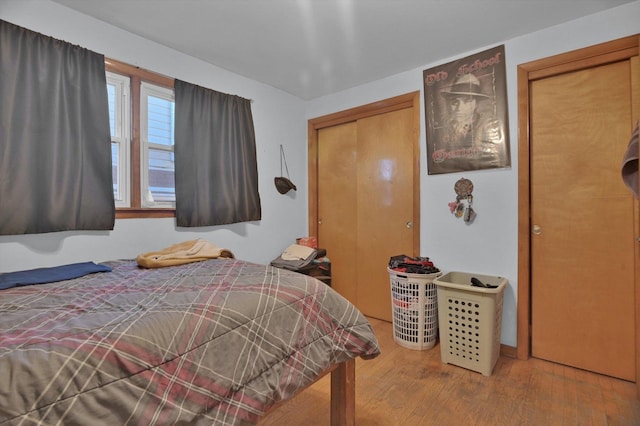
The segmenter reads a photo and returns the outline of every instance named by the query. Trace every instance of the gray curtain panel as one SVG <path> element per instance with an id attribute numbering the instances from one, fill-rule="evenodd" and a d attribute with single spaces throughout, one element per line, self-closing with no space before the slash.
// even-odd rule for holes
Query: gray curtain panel
<path id="1" fill-rule="evenodd" d="M 104 57 L 80 47 L 42 35 L 0 20 L 0 234 L 29 234 L 71 230 L 113 230 L 115 216 L 111 163 L 111 148 Z"/>
<path id="2" fill-rule="evenodd" d="M 259 194 L 255 137 L 250 100 L 222 93 L 175 79 L 175 162 L 176 218 L 177 225 L 181 227 L 195 227 L 227 224 L 257 220 L 261 220 L 261 207 Z"/>

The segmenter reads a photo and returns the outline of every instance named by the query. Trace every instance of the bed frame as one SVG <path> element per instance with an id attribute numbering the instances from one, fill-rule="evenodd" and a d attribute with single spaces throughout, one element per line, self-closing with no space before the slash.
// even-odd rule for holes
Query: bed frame
<path id="1" fill-rule="evenodd" d="M 331 426 L 351 426 L 355 425 L 355 359 L 339 363 L 331 372 Z"/>
<path id="2" fill-rule="evenodd" d="M 331 397 L 330 410 L 331 426 L 355 426 L 355 359 L 351 359 L 335 365 L 330 368 L 314 381 L 309 387 L 328 374 L 331 374 Z M 267 416 L 291 399 L 276 404 L 264 415 Z M 295 394 L 294 397 L 305 390 L 304 389 Z"/>

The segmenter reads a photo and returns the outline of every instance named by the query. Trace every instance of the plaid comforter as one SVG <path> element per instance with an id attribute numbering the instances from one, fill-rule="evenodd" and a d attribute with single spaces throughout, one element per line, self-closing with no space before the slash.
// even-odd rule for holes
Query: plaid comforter
<path id="1" fill-rule="evenodd" d="M 369 323 L 356 308 L 325 284 L 305 275 L 234 259 L 217 259 L 158 269 L 142 269 L 132 260 L 106 262 L 113 272 L 91 274 L 77 279 L 0 291 L 0 425 L 36 424 L 91 425 L 211 424 L 228 425 L 255 424 L 261 415 L 275 403 L 290 397 L 298 390 L 306 386 L 331 365 L 356 357 L 371 358 L 379 354 L 377 341 Z"/>

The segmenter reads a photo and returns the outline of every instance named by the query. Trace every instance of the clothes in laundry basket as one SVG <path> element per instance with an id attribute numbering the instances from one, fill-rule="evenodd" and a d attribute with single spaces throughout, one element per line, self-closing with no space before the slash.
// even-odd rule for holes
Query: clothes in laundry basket
<path id="1" fill-rule="evenodd" d="M 391 256 L 388 267 L 394 271 L 416 274 L 429 274 L 441 272 L 428 257 L 412 257 L 405 255 L 399 255 L 397 256 Z"/>

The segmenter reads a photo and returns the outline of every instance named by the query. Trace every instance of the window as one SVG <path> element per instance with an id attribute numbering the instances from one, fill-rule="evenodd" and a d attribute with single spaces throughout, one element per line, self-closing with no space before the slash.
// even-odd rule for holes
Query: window
<path id="1" fill-rule="evenodd" d="M 169 217 L 174 215 L 175 208 L 174 157 L 174 130 L 175 108 L 173 88 L 173 80 L 108 58 L 106 62 L 112 151 L 113 186 L 118 218 L 135 217 Z"/>
<path id="2" fill-rule="evenodd" d="M 107 89 L 108 93 L 111 140 L 113 186 L 116 208 L 125 207 L 130 207 L 129 187 L 130 134 L 130 119 L 131 115 L 130 98 L 130 79 L 125 76 L 107 72 Z"/>
<path id="3" fill-rule="evenodd" d="M 140 119 L 141 123 L 141 157 L 142 207 L 175 207 L 174 156 L 174 119 L 175 115 L 173 90 L 166 89 L 149 83 L 142 82 L 141 89 Z"/>

